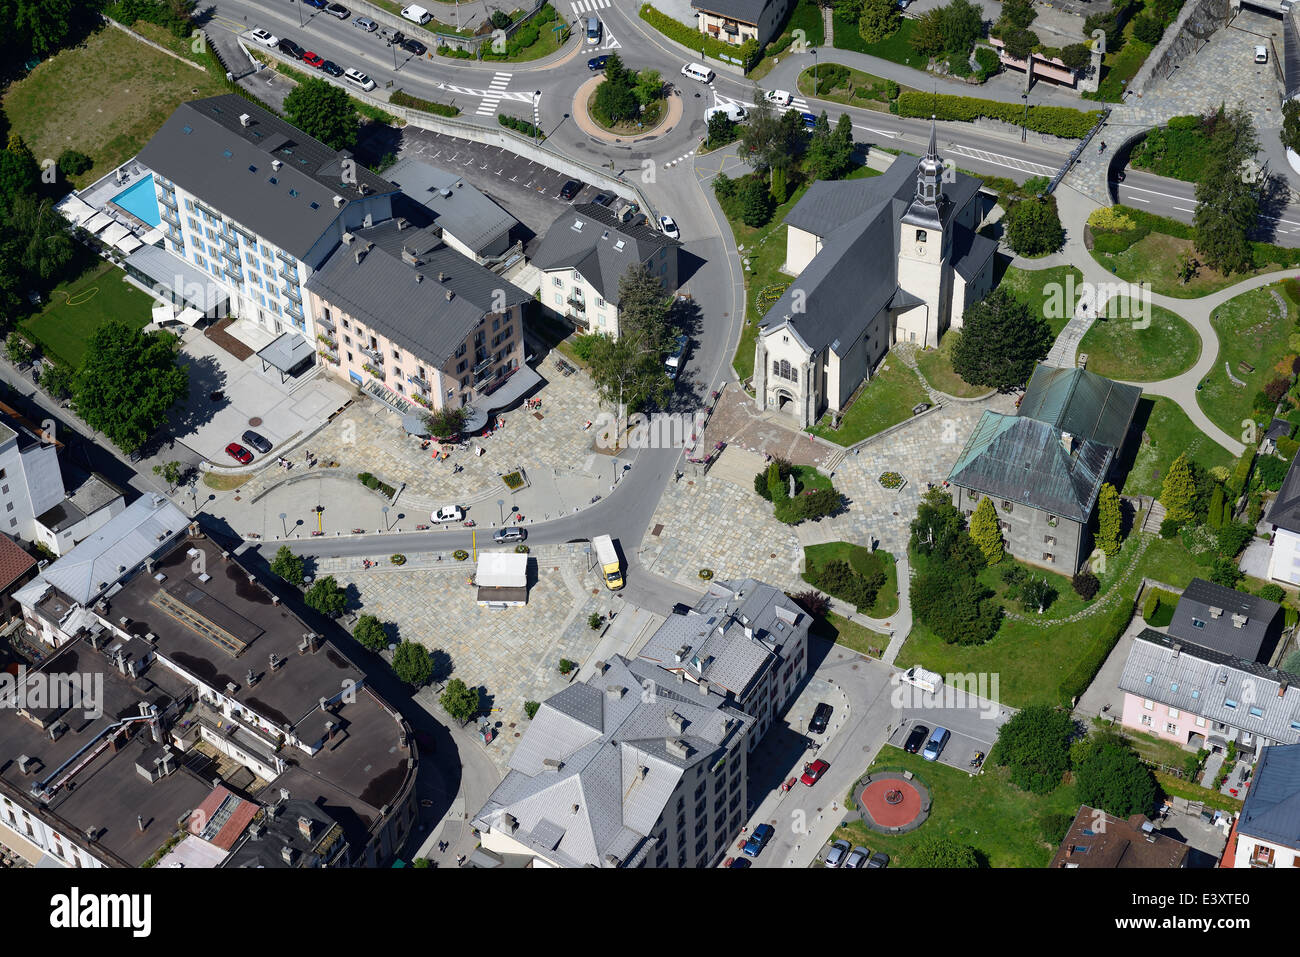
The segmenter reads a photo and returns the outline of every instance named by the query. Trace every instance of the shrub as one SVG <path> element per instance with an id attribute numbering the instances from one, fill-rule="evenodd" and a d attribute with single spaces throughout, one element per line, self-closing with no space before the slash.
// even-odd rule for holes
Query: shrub
<path id="1" fill-rule="evenodd" d="M 981 84 L 1000 70 L 1001 65 L 999 56 L 992 48 L 981 46 L 976 48 L 975 57 L 979 67 L 979 79 Z"/>
<path id="2" fill-rule="evenodd" d="M 74 176 L 85 172 L 93 166 L 93 160 L 85 154 L 72 149 L 65 149 L 59 156 L 57 160 L 57 168 L 66 176 Z"/>
<path id="3" fill-rule="evenodd" d="M 462 549 L 458 549 L 453 552 L 453 558 L 457 561 L 463 561 L 469 558 L 468 551 Z"/>
<path id="4" fill-rule="evenodd" d="M 536 701 L 526 701 L 524 705 L 524 710 L 527 717 L 531 720 L 533 719 L 540 708 L 540 703 Z"/>
<path id="5" fill-rule="evenodd" d="M 1032 578 L 1022 586 L 1020 593 L 1021 606 L 1027 611 L 1040 612 L 1046 610 L 1057 597 L 1057 590 L 1044 579 Z"/>
<path id="6" fill-rule="evenodd" d="M 714 576 L 713 570 L 708 568 L 701 568 L 698 573 L 698 577 L 702 580 L 707 581 L 711 580 Z"/>
<path id="7" fill-rule="evenodd" d="M 360 617 L 353 631 L 353 637 L 364 647 L 373 651 L 380 651 L 388 646 L 388 636 L 381 622 L 375 616 L 367 614 Z"/>
<path id="8" fill-rule="evenodd" d="M 603 618 L 599 613 L 593 612 L 588 616 L 587 623 L 591 630 L 599 630 L 604 622 Z"/>
<path id="9" fill-rule="evenodd" d="M 521 543 L 515 546 L 515 552 L 521 554 L 525 554 L 529 552 L 529 546 Z"/>
<path id="10" fill-rule="evenodd" d="M 641 18 L 661 33 L 693 51 L 702 51 L 705 56 L 728 61 L 738 60 L 740 51 L 734 46 L 705 35 L 693 26 L 680 22 L 656 9 L 648 3 L 643 3 L 639 13 Z"/>
<path id="11" fill-rule="evenodd" d="M 831 606 L 829 597 L 815 590 L 809 589 L 790 595 L 791 600 L 795 602 L 803 611 L 813 618 L 823 618 L 830 612 Z"/>
<path id="12" fill-rule="evenodd" d="M 1278 491 L 1289 469 L 1289 463 L 1272 455 L 1263 457 L 1259 460 L 1257 473 L 1263 486 L 1270 491 Z"/>
<path id="13" fill-rule="evenodd" d="M 1072 585 L 1077 594 L 1085 600 L 1090 600 L 1099 592 L 1100 584 L 1095 574 L 1086 569 L 1075 574 L 1072 580 Z"/>
<path id="14" fill-rule="evenodd" d="M 969 122 L 979 118 L 989 118 L 1019 125 L 1024 117 L 1023 105 L 952 95 L 936 95 L 926 92 L 912 90 L 901 93 L 897 100 L 898 112 L 901 116 L 927 118 L 933 114 L 940 120 Z M 1095 126 L 1101 116 L 1099 111 L 1083 112 L 1070 107 L 1030 106 L 1025 124 L 1032 131 L 1067 138 L 1081 139 Z"/>
<path id="15" fill-rule="evenodd" d="M 1284 602 L 1286 598 L 1286 592 L 1281 586 L 1274 583 L 1268 583 L 1260 587 L 1257 595 L 1262 599 L 1280 604 Z"/>
<path id="16" fill-rule="evenodd" d="M 1063 840 L 1074 820 L 1074 814 L 1067 812 L 1052 812 L 1044 815 L 1040 822 L 1041 834 L 1045 843 L 1055 846 L 1059 845 Z"/>
<path id="17" fill-rule="evenodd" d="M 393 105 L 421 111 L 437 115 L 452 117 L 459 115 L 460 111 L 458 107 L 440 103 L 411 95 L 401 90 L 396 90 L 391 94 L 389 102 Z M 439 53 L 443 52 L 443 48 L 439 48 Z"/>
<path id="18" fill-rule="evenodd" d="M 1292 438 L 1284 437 L 1276 440 L 1276 446 L 1278 453 L 1288 460 L 1293 460 L 1300 448 L 1300 442 Z"/>
<path id="19" fill-rule="evenodd" d="M 566 658 L 561 658 L 558 664 L 558 669 L 561 674 L 566 676 L 577 668 L 578 664 Z"/>
<path id="20" fill-rule="evenodd" d="M 394 554 L 390 556 L 390 563 L 396 566 L 404 565 L 406 562 L 406 556 L 401 554 Z"/>
<path id="21" fill-rule="evenodd" d="M 1183 524 L 1180 520 L 1173 518 L 1167 518 L 1162 521 L 1159 532 L 1161 538 L 1166 539 L 1171 539 L 1177 536 Z"/>

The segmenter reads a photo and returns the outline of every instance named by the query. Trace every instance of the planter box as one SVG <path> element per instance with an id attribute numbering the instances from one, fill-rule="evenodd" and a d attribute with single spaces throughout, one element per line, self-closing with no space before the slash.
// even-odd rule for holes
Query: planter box
<path id="1" fill-rule="evenodd" d="M 886 481 L 886 476 L 892 473 L 885 473 L 877 478 L 877 482 L 884 488 L 889 491 L 896 493 L 900 491 L 906 486 L 907 482 L 905 478 L 898 476 L 898 483 L 896 487 L 892 487 Z M 891 474 L 897 475 L 896 472 Z"/>
<path id="2" fill-rule="evenodd" d="M 528 487 L 529 483 L 524 470 L 521 469 L 507 473 L 501 477 L 509 492 L 514 493 Z"/>

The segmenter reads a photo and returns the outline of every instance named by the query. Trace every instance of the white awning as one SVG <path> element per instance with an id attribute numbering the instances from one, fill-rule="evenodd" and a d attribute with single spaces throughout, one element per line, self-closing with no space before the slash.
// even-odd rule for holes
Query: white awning
<path id="1" fill-rule="evenodd" d="M 74 194 L 70 193 L 55 206 L 73 225 L 80 225 L 95 215 L 95 209 L 84 201 Z"/>
<path id="2" fill-rule="evenodd" d="M 99 238 L 106 243 L 113 245 L 117 245 L 122 239 L 130 234 L 129 230 L 124 226 L 116 222 L 112 222 L 99 233 Z"/>
<path id="3" fill-rule="evenodd" d="M 124 252 L 128 254 L 132 253 L 143 245 L 142 241 L 133 234 L 129 232 L 124 236 L 116 240 L 112 243 Z"/>
<path id="4" fill-rule="evenodd" d="M 113 218 L 102 212 L 98 212 L 80 225 L 93 235 L 98 233 L 114 222 Z"/>

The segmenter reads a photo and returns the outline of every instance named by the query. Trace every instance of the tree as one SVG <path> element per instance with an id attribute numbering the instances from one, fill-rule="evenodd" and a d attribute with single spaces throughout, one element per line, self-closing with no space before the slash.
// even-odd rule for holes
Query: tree
<path id="1" fill-rule="evenodd" d="M 895 0 L 863 0 L 858 26 L 860 36 L 868 43 L 877 43 L 896 33 L 901 24 L 901 12 Z"/>
<path id="2" fill-rule="evenodd" d="M 990 498 L 986 496 L 980 500 L 970 520 L 970 536 L 986 557 L 988 565 L 992 566 L 1001 561 L 1004 555 L 1004 544 L 1001 530 L 995 510 Z"/>
<path id="3" fill-rule="evenodd" d="M 1049 607 L 1058 595 L 1056 589 L 1044 578 L 1033 577 L 1029 579 L 1020 587 L 1020 601 L 1023 608 L 1028 611 L 1034 611 L 1040 614 Z"/>
<path id="4" fill-rule="evenodd" d="M 1111 483 L 1103 483 L 1099 494 L 1097 507 L 1098 521 L 1098 533 L 1097 538 L 1098 546 L 1109 556 L 1113 556 L 1119 552 L 1122 527 L 1122 513 L 1118 492 Z"/>
<path id="5" fill-rule="evenodd" d="M 305 558 L 294 553 L 287 545 L 281 545 L 278 550 L 270 566 L 272 572 L 290 584 L 300 586 L 304 578 L 305 570 Z"/>
<path id="6" fill-rule="evenodd" d="M 964 312 L 962 333 L 952 352 L 953 369 L 968 383 L 1006 390 L 1025 385 L 1038 362 L 1046 358 L 1054 337 L 1045 317 L 1032 315 L 1027 306 L 1003 288 L 997 288 L 983 299 L 968 306 Z"/>
<path id="7" fill-rule="evenodd" d="M 1007 54 L 1017 60 L 1026 61 L 1032 53 L 1040 44 L 1040 39 L 1033 31 L 1021 29 L 1007 31 L 1002 37 Z"/>
<path id="8" fill-rule="evenodd" d="M 1191 464 L 1184 451 L 1172 463 L 1165 475 L 1159 500 L 1166 510 L 1166 520 L 1173 520 L 1183 524 L 1193 520 L 1196 515 L 1196 487 Z"/>
<path id="9" fill-rule="evenodd" d="M 641 106 L 646 106 L 663 95 L 664 84 L 659 71 L 646 69 L 639 72 L 636 77 L 634 92 Z"/>
<path id="10" fill-rule="evenodd" d="M 668 323 L 671 303 L 659 278 L 643 265 L 630 267 L 619 283 L 619 338 L 599 334 L 591 343 L 590 370 L 601 402 L 622 403 L 628 411 L 634 411 L 647 404 L 662 404 L 670 394 L 673 382 L 663 373 L 662 356 L 669 348 L 673 335 Z"/>
<path id="11" fill-rule="evenodd" d="M 725 112 L 717 112 L 710 117 L 708 123 L 706 145 L 712 149 L 729 143 L 735 138 L 736 130 L 736 123 L 731 120 Z M 719 184 L 715 183 L 715 192 L 719 191 Z"/>
<path id="12" fill-rule="evenodd" d="M 1159 787 L 1150 769 L 1144 764 L 1139 756 L 1123 739 L 1113 735 L 1100 735 L 1090 740 L 1084 756 L 1075 769 L 1075 775 L 1079 790 L 1079 800 L 1086 805 L 1103 810 L 1117 817 L 1126 818 L 1138 813 L 1149 814 L 1154 809 L 1159 791 Z"/>
<path id="13" fill-rule="evenodd" d="M 1075 724 L 1069 713 L 1043 704 L 1027 706 L 1002 725 L 989 759 L 996 765 L 1009 768 L 1012 782 L 1021 789 L 1038 794 L 1048 794 L 1056 788 L 1069 766 L 1069 743 Z"/>
<path id="14" fill-rule="evenodd" d="M 358 132 L 358 118 L 351 100 L 346 91 L 318 78 L 303 80 L 284 100 L 284 113 L 289 122 L 334 150 L 350 149 L 355 146 Z"/>
<path id="15" fill-rule="evenodd" d="M 1090 600 L 1099 592 L 1100 584 L 1096 576 L 1089 570 L 1085 569 L 1076 573 L 1072 579 L 1072 585 L 1077 594 L 1085 600 Z"/>
<path id="16" fill-rule="evenodd" d="M 307 605 L 323 615 L 333 618 L 342 613 L 346 607 L 347 599 L 345 590 L 339 586 L 333 576 L 326 576 L 316 580 L 306 593 L 303 600 Z"/>
<path id="17" fill-rule="evenodd" d="M 1055 199 L 1052 195 L 1018 200 L 1010 205 L 1005 218 L 1006 235 L 1008 243 L 1018 255 L 1037 256 L 1057 251 L 1064 245 L 1064 231 L 1059 218 Z"/>
<path id="18" fill-rule="evenodd" d="M 785 168 L 773 168 L 771 175 L 771 183 L 770 192 L 772 199 L 774 205 L 778 206 L 786 201 L 787 197 L 787 178 Z"/>
<path id="19" fill-rule="evenodd" d="M 745 163 L 764 174 L 774 167 L 792 168 L 807 141 L 807 132 L 798 111 L 788 110 L 778 116 L 767 99 L 760 96 L 749 111 L 746 122 L 740 126 L 741 142 L 740 156 Z"/>
<path id="20" fill-rule="evenodd" d="M 940 8 L 931 8 L 915 20 L 910 42 L 913 49 L 926 58 L 936 56 L 944 50 L 945 44 L 943 28 L 943 15 Z"/>
<path id="21" fill-rule="evenodd" d="M 186 469 L 179 461 L 173 460 L 160 465 L 153 466 L 153 473 L 162 477 L 169 487 L 170 492 L 182 483 Z"/>
<path id="22" fill-rule="evenodd" d="M 1281 136 L 1281 140 L 1284 147 L 1296 152 L 1300 152 L 1300 100 L 1290 99 L 1283 104 L 1283 120 Z"/>
<path id="23" fill-rule="evenodd" d="M 754 37 L 748 37 L 741 43 L 737 52 L 742 62 L 743 69 L 749 70 L 757 63 L 761 56 L 762 48 Z"/>
<path id="24" fill-rule="evenodd" d="M 15 330 L 10 332 L 5 342 L 5 349 L 7 357 L 12 363 L 19 365 L 29 361 L 32 356 L 32 348 L 25 338 Z"/>
<path id="25" fill-rule="evenodd" d="M 509 14 L 502 10 L 498 10 L 493 11 L 489 18 L 489 22 L 493 28 L 503 30 L 510 26 L 510 18 Z"/>
<path id="26" fill-rule="evenodd" d="M 1249 172 L 1259 145 L 1250 116 L 1241 108 L 1227 114 L 1221 106 L 1218 112 L 1207 117 L 1207 128 L 1212 131 L 1211 146 L 1201 177 L 1196 184 L 1197 207 L 1194 216 L 1195 247 L 1209 266 L 1227 274 L 1253 268 L 1253 257 L 1249 237 L 1255 226 L 1259 210 L 1257 176 Z"/>
<path id="27" fill-rule="evenodd" d="M 375 615 L 364 614 L 360 617 L 353 631 L 353 637 L 364 647 L 372 651 L 379 651 L 387 647 L 389 643 L 388 635 L 383 625 Z"/>
<path id="28" fill-rule="evenodd" d="M 85 154 L 69 148 L 61 152 L 56 162 L 59 170 L 65 177 L 78 175 L 87 171 L 93 166 L 93 160 Z"/>
<path id="29" fill-rule="evenodd" d="M 1152 45 L 1158 43 L 1163 32 L 1164 28 L 1160 21 L 1155 17 L 1143 12 L 1133 20 L 1133 35 L 1136 40 Z"/>
<path id="30" fill-rule="evenodd" d="M 447 406 L 439 410 L 432 411 L 424 416 L 424 424 L 430 435 L 439 438 L 447 438 L 461 433 L 468 418 L 468 413 L 464 407 L 453 407 Z"/>
<path id="31" fill-rule="evenodd" d="M 75 385 L 75 372 L 66 364 L 56 360 L 53 364 L 46 363 L 43 367 L 40 378 L 40 384 L 50 395 L 59 400 L 69 398 L 73 393 Z"/>
<path id="32" fill-rule="evenodd" d="M 1031 0 L 1002 0 L 1000 23 L 1004 22 L 1015 28 L 1022 29 L 1029 27 L 1036 17 L 1036 11 Z"/>
<path id="33" fill-rule="evenodd" d="M 40 171 L 34 155 L 17 133 L 11 133 L 8 139 L 8 145 L 0 154 L 0 204 L 7 207 L 19 196 L 34 196 L 38 190 Z"/>
<path id="34" fill-rule="evenodd" d="M 969 0 L 951 0 L 948 4 L 941 8 L 945 50 L 950 53 L 966 56 L 975 42 L 980 39 L 983 33 L 983 12 L 981 7 Z"/>
<path id="35" fill-rule="evenodd" d="M 774 209 L 771 194 L 759 177 L 748 177 L 741 189 L 742 221 L 749 227 L 761 227 L 771 220 Z"/>
<path id="36" fill-rule="evenodd" d="M 92 428 L 102 432 L 126 452 L 136 451 L 163 421 L 169 408 L 188 391 L 188 369 L 176 364 L 176 336 L 163 332 L 148 333 L 117 321 L 110 321 L 95 331 L 89 340 L 74 392 L 77 411 Z"/>
<path id="37" fill-rule="evenodd" d="M 1091 62 L 1091 51 L 1088 45 L 1081 43 L 1074 43 L 1062 48 L 1060 58 L 1065 65 L 1073 70 L 1078 71 L 1088 67 Z"/>
<path id="38" fill-rule="evenodd" d="M 612 78 L 606 73 L 605 79 L 597 89 L 592 104 L 592 110 L 605 125 L 611 126 L 623 121 L 633 119 L 639 114 L 640 106 L 633 84 L 633 76 L 625 72 Z"/>
<path id="39" fill-rule="evenodd" d="M 533 719 L 540 708 L 540 702 L 530 700 L 525 702 L 524 709 L 526 716 L 531 720 Z"/>
<path id="40" fill-rule="evenodd" d="M 468 687 L 460 678 L 451 678 L 439 700 L 442 706 L 452 718 L 464 724 L 474 717 L 480 706 L 480 697 L 478 689 Z"/>
<path id="41" fill-rule="evenodd" d="M 919 841 L 906 855 L 906 862 L 909 867 L 929 869 L 972 869 L 981 867 L 981 861 L 974 848 L 945 837 L 932 837 Z"/>
<path id="42" fill-rule="evenodd" d="M 1259 588 L 1258 592 L 1258 596 L 1265 600 L 1280 604 L 1284 603 L 1287 596 L 1286 592 L 1281 586 L 1274 583 L 1267 583 Z"/>
<path id="43" fill-rule="evenodd" d="M 432 675 L 433 664 L 427 650 L 419 642 L 403 641 L 398 646 L 393 655 L 392 666 L 395 675 L 404 682 L 414 687 L 422 687 Z"/>
<path id="44" fill-rule="evenodd" d="M 1210 502 L 1207 517 L 1207 523 L 1211 529 L 1217 530 L 1221 528 L 1224 522 L 1225 494 L 1224 488 L 1221 484 L 1215 483 Z"/>

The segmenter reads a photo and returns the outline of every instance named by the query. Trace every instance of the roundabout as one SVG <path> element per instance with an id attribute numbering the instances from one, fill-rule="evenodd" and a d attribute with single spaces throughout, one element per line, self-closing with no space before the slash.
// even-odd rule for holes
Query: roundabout
<path id="1" fill-rule="evenodd" d="M 594 98 L 598 87 L 604 82 L 604 76 L 596 75 L 582 83 L 574 94 L 570 111 L 576 125 L 591 138 L 607 143 L 625 146 L 658 138 L 674 129 L 680 121 L 683 114 L 682 97 L 674 90 L 669 92 L 662 101 L 663 108 L 656 126 L 632 134 L 619 132 L 604 127 L 589 111 L 589 105 Z"/>
<path id="2" fill-rule="evenodd" d="M 860 781 L 854 790 L 854 802 L 865 824 L 873 830 L 888 834 L 897 834 L 915 830 L 928 818 L 931 800 L 929 791 L 919 779 L 906 773 L 886 771 L 869 775 Z"/>

